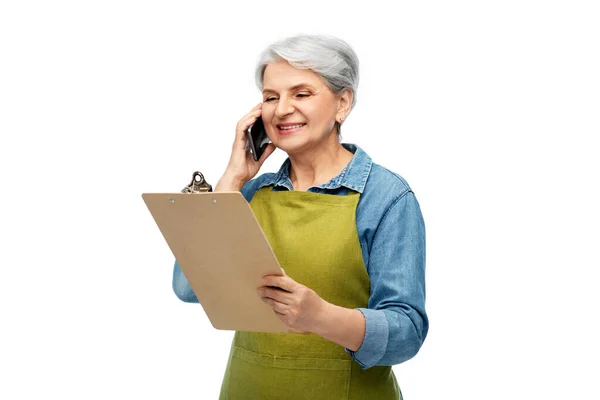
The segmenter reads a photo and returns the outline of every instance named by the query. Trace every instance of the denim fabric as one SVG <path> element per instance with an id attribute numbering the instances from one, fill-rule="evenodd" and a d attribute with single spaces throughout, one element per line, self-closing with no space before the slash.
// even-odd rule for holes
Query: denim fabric
<path id="1" fill-rule="evenodd" d="M 412 358 L 419 350 L 428 332 L 428 320 L 425 309 L 425 226 L 418 202 L 406 181 L 400 176 L 373 162 L 369 156 L 357 145 L 343 143 L 344 147 L 354 153 L 354 157 L 342 172 L 327 183 L 309 188 L 309 192 L 337 195 L 347 195 L 350 189 L 361 194 L 356 213 L 356 224 L 364 262 L 371 282 L 368 308 L 359 308 L 366 320 L 366 334 L 360 349 L 355 352 L 345 349 L 364 369 L 377 365 L 395 365 Z M 288 158 L 277 173 L 266 173 L 246 183 L 241 191 L 249 203 L 255 192 L 263 187 L 272 186 L 274 191 L 294 189 L 289 176 L 290 162 Z M 173 289 L 181 301 L 192 302 L 198 301 L 176 261 L 173 276 Z"/>

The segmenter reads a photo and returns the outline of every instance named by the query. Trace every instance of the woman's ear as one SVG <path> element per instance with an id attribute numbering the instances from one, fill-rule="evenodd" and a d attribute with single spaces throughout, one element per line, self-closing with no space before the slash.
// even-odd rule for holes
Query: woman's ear
<path id="1" fill-rule="evenodd" d="M 338 96 L 338 100 L 337 121 L 340 122 L 346 118 L 350 112 L 353 98 L 353 92 L 349 89 L 343 89 Z"/>

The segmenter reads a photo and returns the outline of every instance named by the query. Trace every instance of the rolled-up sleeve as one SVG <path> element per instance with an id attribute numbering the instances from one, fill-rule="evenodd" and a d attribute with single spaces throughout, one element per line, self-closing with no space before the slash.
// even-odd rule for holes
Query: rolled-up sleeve
<path id="1" fill-rule="evenodd" d="M 361 347 L 355 352 L 345 349 L 364 369 L 377 365 L 397 365 L 415 356 L 421 347 L 428 331 L 428 320 L 425 309 L 425 227 L 419 204 L 413 192 L 409 190 L 391 204 L 374 234 L 367 267 L 371 283 L 371 289 L 368 307 L 358 309 L 363 313 L 366 323 L 366 332 Z"/>

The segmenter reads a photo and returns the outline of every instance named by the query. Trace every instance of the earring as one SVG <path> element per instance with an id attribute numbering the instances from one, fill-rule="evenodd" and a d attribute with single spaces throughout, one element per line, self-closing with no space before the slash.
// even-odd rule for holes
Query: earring
<path id="1" fill-rule="evenodd" d="M 343 122 L 344 118 L 345 117 L 340 117 L 340 123 Z"/>

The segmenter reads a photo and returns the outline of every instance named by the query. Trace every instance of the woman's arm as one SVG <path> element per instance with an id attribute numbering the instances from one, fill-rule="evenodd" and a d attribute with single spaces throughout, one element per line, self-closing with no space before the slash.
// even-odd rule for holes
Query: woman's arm
<path id="1" fill-rule="evenodd" d="M 358 309 L 350 309 L 334 305 L 330 303 L 326 303 L 324 312 L 321 319 L 316 323 L 312 333 L 320 335 L 326 339 L 352 351 L 358 351 L 362 344 L 365 336 L 366 324 L 363 314 Z"/>
<path id="2" fill-rule="evenodd" d="M 263 286 L 258 289 L 258 294 L 276 313 L 287 326 L 298 332 L 308 332 L 317 334 L 344 347 L 364 369 L 377 365 L 395 365 L 412 358 L 420 349 L 428 330 L 428 321 L 425 311 L 425 229 L 418 202 L 411 191 L 407 191 L 394 202 L 379 225 L 372 242 L 368 270 L 371 282 L 371 292 L 368 308 L 352 309 L 336 306 L 325 301 L 311 289 L 286 276 L 268 276 L 263 279 Z"/>
<path id="3" fill-rule="evenodd" d="M 371 283 L 371 291 L 368 308 L 359 310 L 363 313 L 366 323 L 365 337 L 358 352 L 349 347 L 347 349 L 354 359 L 365 369 L 375 365 L 393 365 L 401 363 L 415 356 L 423 343 L 427 334 L 429 325 L 425 309 L 425 227 L 419 204 L 412 191 L 407 191 L 396 200 L 392 205 L 379 225 L 373 239 L 367 267 Z"/>
<path id="4" fill-rule="evenodd" d="M 229 163 L 223 175 L 215 187 L 215 192 L 224 191 L 241 191 L 248 203 L 256 190 L 257 179 L 253 179 L 267 158 L 274 152 L 276 148 L 274 144 L 269 144 L 265 150 L 259 161 L 254 161 L 253 157 L 246 151 L 246 137 L 245 130 L 256 121 L 261 114 L 262 110 L 262 103 L 259 103 L 247 114 L 239 120 L 236 126 L 236 132 Z M 175 261 L 172 286 L 174 291 L 178 298 L 185 302 L 198 302 L 197 298 L 190 286 L 177 261 Z"/>

